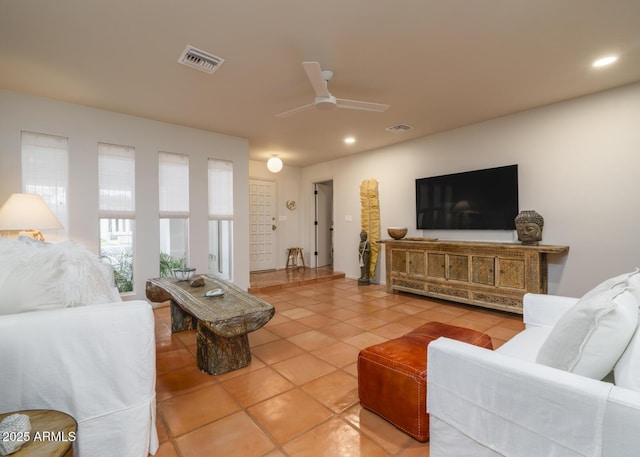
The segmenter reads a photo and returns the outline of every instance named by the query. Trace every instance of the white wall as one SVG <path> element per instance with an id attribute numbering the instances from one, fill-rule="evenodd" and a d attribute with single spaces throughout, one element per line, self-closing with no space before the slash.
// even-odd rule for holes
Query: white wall
<path id="1" fill-rule="evenodd" d="M 310 190 L 313 182 L 330 179 L 334 182 L 335 237 L 336 241 L 334 267 L 352 278 L 358 278 L 357 250 L 360 227 L 359 185 L 364 179 L 375 178 L 379 183 L 382 235 L 386 239 L 386 226 L 408 226 L 408 235 L 455 239 L 518 241 L 515 232 L 485 231 L 415 231 L 415 178 L 514 164 L 519 164 L 519 209 L 536 209 L 544 218 L 543 244 L 570 245 L 570 253 L 565 256 L 550 256 L 549 293 L 579 296 L 605 278 L 630 270 L 640 264 L 640 183 L 640 83 L 516 114 L 303 169 L 302 187 L 307 205 L 313 200 Z M 384 282 L 384 261 L 380 258 L 377 279 Z M 307 243 L 313 230 L 305 211 Z"/>
<path id="2" fill-rule="evenodd" d="M 190 264 L 201 272 L 206 272 L 208 267 L 207 158 L 216 158 L 234 162 L 234 282 L 244 290 L 249 286 L 248 256 L 248 141 L 244 139 L 61 102 L 0 90 L 0 203 L 5 201 L 12 192 L 21 192 L 20 135 L 22 130 L 68 137 L 70 148 L 69 177 L 69 237 L 97 253 L 99 247 L 97 165 L 97 143 L 102 142 L 135 147 L 136 163 L 136 227 L 135 254 L 137 263 L 134 275 L 135 298 L 145 297 L 145 279 L 159 275 L 158 151 L 174 152 L 188 155 L 190 163 Z"/>

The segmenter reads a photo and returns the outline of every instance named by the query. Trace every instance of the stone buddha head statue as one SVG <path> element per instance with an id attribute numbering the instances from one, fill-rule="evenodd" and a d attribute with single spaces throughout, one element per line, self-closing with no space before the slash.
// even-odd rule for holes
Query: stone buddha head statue
<path id="1" fill-rule="evenodd" d="M 520 212 L 515 219 L 515 223 L 519 241 L 526 245 L 534 245 L 539 243 L 542 238 L 542 232 L 544 224 L 544 220 L 542 216 L 535 211 L 529 210 L 525 210 Z"/>

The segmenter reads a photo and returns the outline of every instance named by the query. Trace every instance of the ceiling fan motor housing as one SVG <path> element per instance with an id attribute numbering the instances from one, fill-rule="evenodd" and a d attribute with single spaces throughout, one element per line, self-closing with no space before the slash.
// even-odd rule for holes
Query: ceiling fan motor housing
<path id="1" fill-rule="evenodd" d="M 328 96 L 317 96 L 315 99 L 315 104 L 318 109 L 326 110 L 335 108 L 337 102 L 335 97 L 331 95 Z"/>

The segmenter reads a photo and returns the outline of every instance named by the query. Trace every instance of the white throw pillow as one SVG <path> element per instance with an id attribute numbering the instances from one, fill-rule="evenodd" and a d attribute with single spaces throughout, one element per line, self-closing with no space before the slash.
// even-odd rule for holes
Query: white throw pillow
<path id="1" fill-rule="evenodd" d="M 596 379 L 603 379 L 612 369 L 626 348 L 636 329 L 638 322 L 638 303 L 627 287 L 625 280 L 614 284 L 608 288 L 588 293 L 563 315 L 554 327 L 539 352 L 535 362 Z"/>
<path id="2" fill-rule="evenodd" d="M 34 242 L 24 237 L 17 240 L 0 240 L 0 314 L 10 314 L 37 310 L 105 303 L 120 301 L 119 293 L 113 288 L 111 271 L 102 263 L 98 257 L 73 241 L 65 241 L 57 243 Z"/>
<path id="3" fill-rule="evenodd" d="M 583 296 L 582 299 L 588 298 L 604 290 L 609 290 L 619 284 L 626 285 L 627 289 L 634 295 L 640 305 L 640 268 L 635 268 L 633 271 L 619 275 L 604 281 L 592 289 Z"/>
<path id="4" fill-rule="evenodd" d="M 640 392 L 640 332 L 636 331 L 630 342 L 617 363 L 614 368 L 614 375 L 615 385 L 626 388 Z"/>
<path id="5" fill-rule="evenodd" d="M 619 386 L 637 391 L 640 391 L 640 336 L 637 328 L 630 342 L 617 363 L 614 368 L 614 374 L 615 384 Z M 630 291 L 636 296 L 636 300 L 640 303 L 640 269 L 636 268 L 633 272 L 613 278 L 602 284 L 619 281 L 626 278 Z"/>
<path id="6" fill-rule="evenodd" d="M 640 391 L 640 335 L 636 328 L 634 335 L 620 358 L 614 368 L 614 379 L 616 385 L 638 391 Z M 611 278 L 603 282 L 591 291 L 591 293 L 601 290 L 609 289 L 617 284 L 626 283 L 628 289 L 635 296 L 638 303 L 640 304 L 640 269 L 635 267 L 634 271 Z"/>

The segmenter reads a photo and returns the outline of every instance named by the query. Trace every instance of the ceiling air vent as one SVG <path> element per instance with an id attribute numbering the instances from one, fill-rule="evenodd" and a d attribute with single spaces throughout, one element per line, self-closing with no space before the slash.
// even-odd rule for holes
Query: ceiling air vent
<path id="1" fill-rule="evenodd" d="M 223 59 L 188 45 L 179 58 L 178 63 L 194 68 L 207 73 L 212 73 L 225 61 Z"/>
<path id="2" fill-rule="evenodd" d="M 386 128 L 387 131 L 394 133 L 403 133 L 413 129 L 414 128 L 410 126 L 405 124 L 398 124 L 393 126 Z"/>

